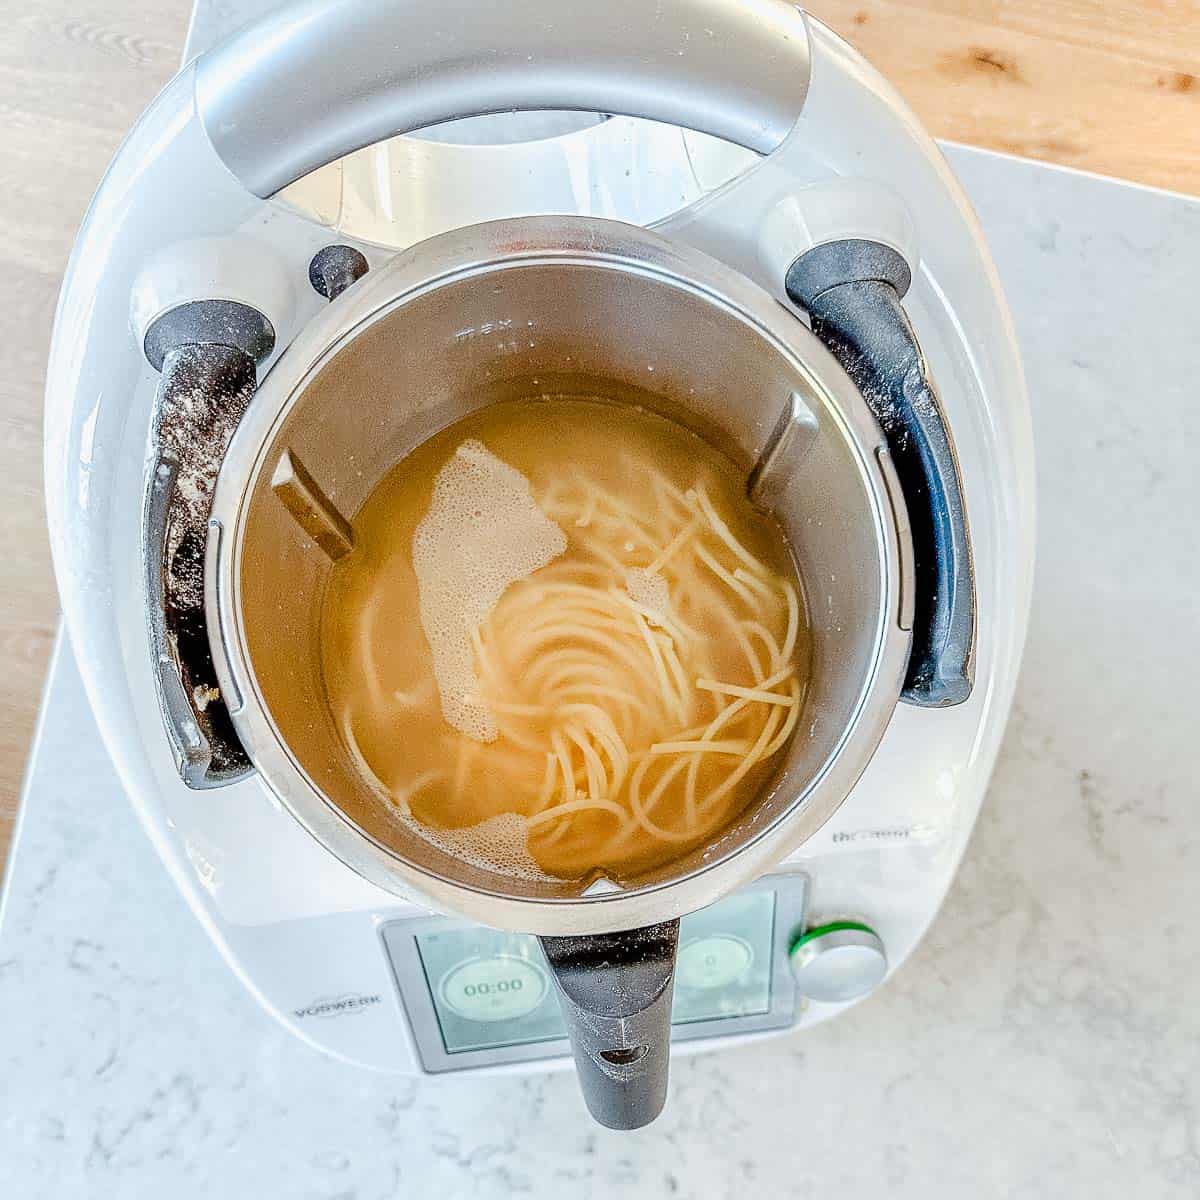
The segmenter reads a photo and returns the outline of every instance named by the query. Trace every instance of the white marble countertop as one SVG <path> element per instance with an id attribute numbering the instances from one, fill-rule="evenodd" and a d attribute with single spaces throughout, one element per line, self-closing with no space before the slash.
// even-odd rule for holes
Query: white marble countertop
<path id="1" fill-rule="evenodd" d="M 232 978 L 162 871 L 117 786 L 85 707 L 68 651 L 59 658 L 11 866 L 0 938 L 0 1196 L 17 1198 L 276 1197 L 369 1200 L 408 1196 L 739 1197 L 936 1198 L 1193 1197 L 1200 1193 L 1200 835 L 1200 739 L 1191 676 L 1200 660 L 1200 501 L 1195 282 L 1200 276 L 1200 202 L 953 147 L 950 157 L 978 207 L 1016 315 L 1032 394 L 1039 460 L 1039 564 L 1030 640 L 1013 720 L 967 861 L 928 939 L 888 987 L 842 1018 L 785 1040 L 676 1062 L 666 1114 L 647 1131 L 615 1135 L 585 1120 L 570 1075 L 410 1081 L 362 1072 L 325 1059 L 278 1028 Z"/>

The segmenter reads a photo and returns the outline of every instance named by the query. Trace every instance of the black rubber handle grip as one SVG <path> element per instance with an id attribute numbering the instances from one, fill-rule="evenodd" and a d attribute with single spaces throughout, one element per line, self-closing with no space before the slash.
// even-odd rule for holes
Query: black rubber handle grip
<path id="1" fill-rule="evenodd" d="M 904 497 L 912 534 L 915 571 L 915 606 L 911 655 L 901 699 L 920 706 L 939 707 L 963 703 L 972 691 L 977 618 L 972 551 L 960 473 L 952 438 L 911 323 L 900 301 L 910 281 L 909 267 L 896 251 L 877 243 L 853 240 L 815 246 L 792 265 L 786 283 L 788 298 L 808 312 L 814 332 L 830 349 L 857 386 L 884 431 Z"/>
<path id="2" fill-rule="evenodd" d="M 657 1117 L 665 1104 L 669 1067 L 670 1024 L 679 924 L 676 920 L 619 933 L 539 939 L 556 983 L 561 1008 L 572 1045 L 580 1086 L 588 1108 L 595 1120 L 612 1129 L 629 1130 L 644 1127 Z"/>

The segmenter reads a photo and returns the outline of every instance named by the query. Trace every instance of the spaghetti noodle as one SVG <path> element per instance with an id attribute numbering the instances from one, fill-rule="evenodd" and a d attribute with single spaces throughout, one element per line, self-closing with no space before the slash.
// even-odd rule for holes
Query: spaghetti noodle
<path id="1" fill-rule="evenodd" d="M 418 591 L 428 601 L 404 551 L 430 494 L 430 473 L 418 488 L 412 465 L 429 447 L 404 462 L 405 480 L 388 477 L 354 523 L 357 551 L 336 568 L 327 606 L 327 677 L 344 739 L 364 778 L 401 817 L 422 829 L 455 831 L 458 846 L 469 832 L 504 814 L 523 819 L 531 858 L 550 876 L 574 878 L 604 873 L 617 878 L 660 865 L 710 839 L 754 798 L 797 725 L 803 703 L 808 654 L 799 586 L 779 531 L 749 505 L 732 464 L 678 425 L 636 409 L 577 400 L 495 406 L 441 435 L 419 466 L 437 471 L 468 435 L 527 478 L 536 507 L 564 536 L 565 550 L 506 588 L 470 633 L 471 683 L 454 694 L 455 710 L 486 714 L 486 736 L 471 737 L 438 718 L 430 652 L 414 635 Z"/>

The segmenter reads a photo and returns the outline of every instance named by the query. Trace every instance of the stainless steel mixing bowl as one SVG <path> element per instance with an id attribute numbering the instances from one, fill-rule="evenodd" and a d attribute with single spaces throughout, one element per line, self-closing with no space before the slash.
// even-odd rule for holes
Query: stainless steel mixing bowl
<path id="1" fill-rule="evenodd" d="M 260 386 L 223 460 L 212 513 L 206 575 L 207 620 L 221 689 L 248 757 L 283 804 L 331 853 L 381 888 L 486 925 L 571 940 L 571 971 L 551 958 L 571 1006 L 590 1011 L 596 1043 L 581 1065 L 625 1086 L 665 1067 L 666 1027 L 647 1035 L 629 1015 L 597 1034 L 603 1001 L 570 989 L 587 975 L 588 938 L 660 925 L 713 901 L 787 856 L 831 816 L 865 767 L 897 703 L 909 654 L 913 587 L 907 518 L 880 427 L 841 367 L 807 327 L 754 284 L 702 254 L 633 227 L 589 218 L 521 218 L 463 229 L 421 244 L 360 281 L 301 333 Z M 759 799 L 710 843 L 617 889 L 585 894 L 581 883 L 520 880 L 451 857 L 394 819 L 353 764 L 328 708 L 319 647 L 321 601 L 332 560 L 275 493 L 282 459 L 299 460 L 337 511 L 352 516 L 386 472 L 432 435 L 483 404 L 544 393 L 595 395 L 657 409 L 713 441 L 744 467 L 754 498 L 770 507 L 786 532 L 806 589 L 813 648 L 812 677 L 797 735 Z M 643 980 L 648 998 L 670 1006 L 671 941 L 658 976 Z M 615 962 L 611 937 L 591 959 Z M 624 958 L 627 985 L 641 967 Z"/>

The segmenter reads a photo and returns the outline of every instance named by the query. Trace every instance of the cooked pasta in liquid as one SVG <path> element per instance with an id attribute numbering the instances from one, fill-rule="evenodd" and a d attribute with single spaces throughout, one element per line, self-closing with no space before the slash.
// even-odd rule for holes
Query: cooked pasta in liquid
<path id="1" fill-rule="evenodd" d="M 354 520 L 355 551 L 334 567 L 323 614 L 324 670 L 329 697 L 348 751 L 391 812 L 451 852 L 513 875 L 624 879 L 668 862 L 712 838 L 755 798 L 799 724 L 810 654 L 801 589 L 780 528 L 746 500 L 744 475 L 707 442 L 668 419 L 635 407 L 573 397 L 499 403 L 457 423 L 426 443 L 383 478 Z"/>

